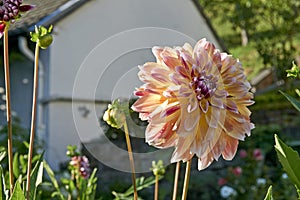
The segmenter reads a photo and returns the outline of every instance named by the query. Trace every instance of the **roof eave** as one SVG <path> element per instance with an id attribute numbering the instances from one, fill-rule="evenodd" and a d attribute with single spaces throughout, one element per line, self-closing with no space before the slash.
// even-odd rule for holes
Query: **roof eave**
<path id="1" fill-rule="evenodd" d="M 26 28 L 21 28 L 10 31 L 10 35 L 14 36 L 23 35 L 28 35 L 30 31 L 31 32 L 34 31 L 35 26 L 49 26 L 49 25 L 57 23 L 60 19 L 62 19 L 66 16 L 74 11 L 85 3 L 89 1 L 90 0 L 71 0 L 66 3 L 60 6 L 60 7 L 50 14 L 46 16 L 37 22 L 37 23 Z"/>

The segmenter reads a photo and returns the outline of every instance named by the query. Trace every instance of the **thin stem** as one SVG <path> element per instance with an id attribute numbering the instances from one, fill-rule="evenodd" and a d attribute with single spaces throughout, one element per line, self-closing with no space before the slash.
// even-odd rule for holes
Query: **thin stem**
<path id="1" fill-rule="evenodd" d="M 12 193 L 14 184 L 13 167 L 13 159 L 12 140 L 12 127 L 11 108 L 10 89 L 10 80 L 9 63 L 9 59 L 8 40 L 8 29 L 6 28 L 4 32 L 4 39 L 3 43 L 4 49 L 4 65 L 5 77 L 6 97 L 6 103 L 7 119 L 8 139 L 8 156 L 9 172 L 10 190 L 11 195 Z"/>
<path id="2" fill-rule="evenodd" d="M 188 162 L 187 160 L 186 167 L 185 178 L 184 183 L 182 196 L 182 200 L 186 200 L 188 191 L 189 180 L 190 176 L 191 164 L 192 160 L 191 158 Z"/>
<path id="3" fill-rule="evenodd" d="M 27 200 L 29 200 L 30 194 L 30 178 L 31 172 L 32 158 L 34 146 L 35 127 L 36 123 L 35 122 L 36 116 L 37 102 L 37 98 L 38 80 L 38 66 L 39 50 L 39 46 L 37 42 L 36 44 L 35 51 L 35 55 L 34 74 L 33 93 L 32 111 L 31 126 L 30 138 L 29 149 L 28 157 L 27 174 L 27 183 L 26 187 L 27 195 Z"/>
<path id="4" fill-rule="evenodd" d="M 130 139 L 129 135 L 128 128 L 126 120 L 125 119 L 124 126 L 125 134 L 127 146 L 129 157 L 130 164 L 132 173 L 132 179 L 134 191 L 134 200 L 137 200 L 138 199 L 138 195 L 137 190 L 136 183 L 135 179 L 136 181 L 135 172 L 134 161 L 132 151 Z"/>
<path id="5" fill-rule="evenodd" d="M 178 181 L 180 169 L 180 162 L 177 162 L 176 164 L 175 175 L 174 180 L 173 195 L 172 200 L 176 200 L 178 188 Z"/>
<path id="6" fill-rule="evenodd" d="M 158 200 L 158 196 L 159 186 L 159 177 L 157 174 L 155 177 L 155 194 L 154 199 L 157 200 Z"/>

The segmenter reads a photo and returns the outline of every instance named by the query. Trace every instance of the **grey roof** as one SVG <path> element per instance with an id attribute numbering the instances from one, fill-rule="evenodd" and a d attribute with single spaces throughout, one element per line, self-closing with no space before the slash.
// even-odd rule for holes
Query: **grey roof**
<path id="1" fill-rule="evenodd" d="M 14 35 L 28 32 L 33 30 L 34 25 L 38 24 L 39 25 L 43 24 L 45 26 L 50 25 L 48 24 L 53 23 L 58 20 L 58 18 L 62 17 L 82 4 L 88 0 L 24 0 L 22 5 L 30 4 L 31 5 L 35 5 L 36 7 L 30 11 L 26 13 L 24 13 L 22 17 L 13 24 L 12 23 L 9 30 L 10 34 Z"/>
<path id="2" fill-rule="evenodd" d="M 86 2 L 91 0 L 24 0 L 22 5 L 28 4 L 37 6 L 34 9 L 24 14 L 18 21 L 11 25 L 9 30 L 11 35 L 26 34 L 34 30 L 34 25 L 39 25 L 48 26 L 54 23 L 79 7 Z M 228 50 L 212 26 L 209 19 L 205 15 L 201 6 L 200 5 L 198 0 L 191 0 L 195 5 L 200 13 L 204 18 L 207 24 L 211 30 L 213 34 L 218 41 L 223 51 L 228 51 Z"/>

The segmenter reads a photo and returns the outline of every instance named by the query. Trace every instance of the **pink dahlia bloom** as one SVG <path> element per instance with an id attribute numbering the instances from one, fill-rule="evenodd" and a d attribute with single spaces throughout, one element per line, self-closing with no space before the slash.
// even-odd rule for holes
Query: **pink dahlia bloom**
<path id="1" fill-rule="evenodd" d="M 250 121 L 250 110 L 246 107 L 254 103 L 252 102 L 253 95 L 249 91 L 250 85 L 245 76 L 240 62 L 226 53 L 220 53 L 212 43 L 206 41 L 206 39 L 201 39 L 193 49 L 190 44 L 186 44 L 182 47 L 168 48 L 154 47 L 152 50 L 158 62 L 149 62 L 140 67 L 139 78 L 145 83 L 141 87 L 136 89 L 135 94 L 139 98 L 132 107 L 133 110 L 139 112 L 141 120 L 148 120 L 149 123 L 146 130 L 146 140 L 149 144 L 159 148 L 176 147 L 171 159 L 172 162 L 185 161 L 190 160 L 195 154 L 198 158 L 198 169 L 201 170 L 209 166 L 215 158 L 216 161 L 222 155 L 224 159 L 231 160 L 236 153 L 239 140 L 244 140 L 245 136 L 250 134 L 250 130 L 255 127 Z"/>

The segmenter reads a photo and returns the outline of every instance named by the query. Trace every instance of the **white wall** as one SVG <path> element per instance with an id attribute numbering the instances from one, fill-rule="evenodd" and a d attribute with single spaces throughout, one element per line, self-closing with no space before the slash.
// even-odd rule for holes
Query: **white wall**
<path id="1" fill-rule="evenodd" d="M 137 66 L 149 61 L 154 61 L 150 48 L 155 45 L 164 46 L 182 45 L 186 42 L 192 43 L 204 37 L 219 46 L 192 1 L 185 0 L 91 0 L 71 14 L 60 20 L 55 26 L 55 38 L 50 50 L 49 89 L 49 97 L 62 97 L 66 99 L 72 99 L 78 103 L 66 102 L 49 102 L 48 125 L 48 141 L 47 158 L 56 169 L 58 163 L 65 159 L 65 149 L 67 144 L 80 144 L 80 141 L 89 141 L 101 134 L 101 130 L 96 122 L 102 111 L 95 108 L 93 100 L 109 100 L 120 97 L 127 98 L 131 96 L 134 88 L 140 85 L 137 75 Z M 90 110 L 89 118 L 80 117 L 78 108 L 86 105 Z M 75 128 L 75 124 L 80 127 Z"/>

